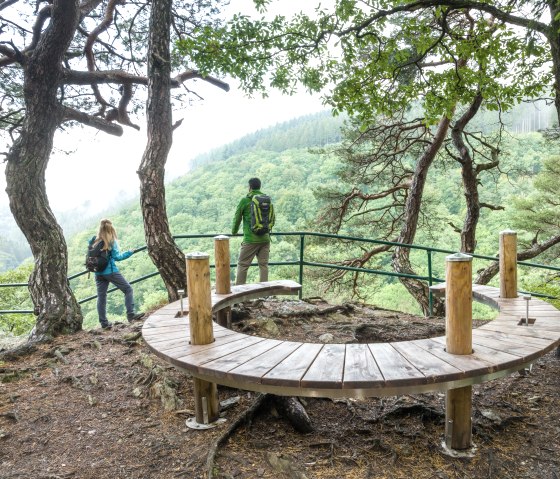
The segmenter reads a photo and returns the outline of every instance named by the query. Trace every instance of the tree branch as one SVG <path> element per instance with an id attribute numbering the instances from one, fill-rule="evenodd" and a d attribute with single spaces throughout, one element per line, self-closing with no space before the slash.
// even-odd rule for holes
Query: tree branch
<path id="1" fill-rule="evenodd" d="M 148 78 L 143 76 L 134 75 L 121 70 L 95 71 L 91 72 L 87 71 L 80 71 L 64 69 L 61 82 L 64 84 L 82 85 L 95 84 L 135 84 L 147 86 L 148 82 Z M 200 79 L 208 82 L 220 88 L 225 91 L 229 91 L 229 84 L 210 76 L 205 77 L 201 76 L 199 72 L 194 70 L 188 70 L 171 79 L 171 88 L 177 88 L 185 81 L 191 79 Z"/>
<path id="2" fill-rule="evenodd" d="M 497 205 L 493 205 L 488 203 L 480 202 L 479 205 L 482 209 L 483 207 L 485 208 L 497 211 L 498 210 L 505 210 L 505 207 Z"/>
<path id="3" fill-rule="evenodd" d="M 18 2 L 20 0 L 1 0 L 0 3 L 0 11 Z"/>
<path id="4" fill-rule="evenodd" d="M 115 136 L 120 136 L 124 133 L 122 127 L 97 116 L 93 116 L 65 106 L 61 106 L 62 121 L 76 121 L 87 126 L 89 126 Z"/>
<path id="5" fill-rule="evenodd" d="M 560 234 L 552 237 L 541 243 L 535 243 L 529 248 L 517 254 L 517 261 L 523 261 L 534 258 L 545 251 L 558 244 L 560 244 Z M 474 281 L 477 284 L 487 284 L 499 271 L 499 262 L 497 261 L 491 264 L 485 269 L 479 271 Z"/>

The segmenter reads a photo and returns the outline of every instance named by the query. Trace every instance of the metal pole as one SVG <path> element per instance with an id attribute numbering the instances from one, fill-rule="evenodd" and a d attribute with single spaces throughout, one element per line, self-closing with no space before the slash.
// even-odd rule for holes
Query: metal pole
<path id="1" fill-rule="evenodd" d="M 299 291 L 298 296 L 300 300 L 302 299 L 303 285 L 303 267 L 305 239 L 305 235 L 300 235 L 300 256 L 299 261 L 300 259 L 299 268 L 299 283 L 302 287 Z"/>
<path id="2" fill-rule="evenodd" d="M 432 265 L 431 250 L 427 250 L 428 268 L 428 280 L 429 286 L 433 286 L 432 273 Z M 429 313 L 430 317 L 433 316 L 433 295 L 431 289 L 429 291 Z"/>

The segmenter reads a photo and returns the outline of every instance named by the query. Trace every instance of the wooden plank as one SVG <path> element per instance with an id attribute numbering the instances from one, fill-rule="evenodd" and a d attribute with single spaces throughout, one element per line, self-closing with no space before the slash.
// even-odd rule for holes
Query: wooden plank
<path id="1" fill-rule="evenodd" d="M 418 369 L 427 378 L 428 382 L 441 382 L 459 379 L 464 375 L 461 370 L 438 357 L 434 355 L 429 351 L 424 349 L 414 341 L 404 341 L 402 342 L 395 342 L 391 344 L 398 352 Z"/>
<path id="2" fill-rule="evenodd" d="M 429 352 L 433 355 L 462 371 L 464 377 L 470 376 L 467 372 L 471 372 L 473 376 L 485 374 L 491 371 L 492 364 L 479 356 L 467 355 L 454 355 L 445 351 L 445 340 L 442 338 L 436 338 L 441 340 L 436 342 L 435 338 L 430 338 L 427 339 L 413 341 L 416 345 Z"/>
<path id="3" fill-rule="evenodd" d="M 210 373 L 214 370 L 226 373 L 244 364 L 277 347 L 283 343 L 283 341 L 270 339 L 266 339 L 247 348 L 236 351 L 230 354 L 205 363 L 204 365 L 198 368 L 205 373 Z"/>
<path id="4" fill-rule="evenodd" d="M 211 346 L 204 349 L 199 349 L 200 346 L 191 346 L 193 351 L 183 356 L 178 356 L 177 360 L 187 362 L 193 366 L 199 366 L 208 362 L 214 360 L 243 349 L 254 345 L 265 340 L 264 338 L 248 336 L 247 337 L 233 341 L 220 343 L 217 341 L 211 344 L 203 346 Z"/>
<path id="5" fill-rule="evenodd" d="M 528 344 L 521 344 L 503 339 L 499 340 L 496 336 L 491 336 L 489 337 L 477 334 L 476 335 L 476 329 L 473 333 L 473 347 L 476 351 L 479 346 L 483 346 L 497 351 L 506 352 L 509 354 L 518 356 L 527 360 L 530 360 L 541 355 L 540 353 L 542 349 Z"/>
<path id="6" fill-rule="evenodd" d="M 151 341 L 150 344 L 151 346 L 156 347 L 163 352 L 166 352 L 167 354 L 175 356 L 177 354 L 172 351 L 183 346 L 189 347 L 193 345 L 190 344 L 190 337 L 187 333 L 187 336 L 183 336 L 179 338 L 176 336 L 172 339 L 166 337 L 165 341 Z M 225 342 L 229 342 L 241 339 L 238 335 L 239 334 L 232 331 L 229 333 L 219 334 L 215 336 L 215 340 L 220 344 L 224 344 Z"/>
<path id="7" fill-rule="evenodd" d="M 552 341 L 549 339 L 544 339 L 535 335 L 535 330 L 530 326 L 519 326 L 514 329 L 497 325 L 489 328 L 480 328 L 476 329 L 476 334 L 480 336 L 492 337 L 500 341 L 504 340 L 521 344 L 526 344 L 540 348 L 546 348 L 550 346 Z"/>
<path id="8" fill-rule="evenodd" d="M 426 377 L 399 353 L 391 344 L 385 343 L 377 343 L 368 345 L 379 368 L 386 382 L 386 386 L 392 386 L 422 384 L 426 383 Z"/>
<path id="9" fill-rule="evenodd" d="M 346 357 L 344 365 L 343 384 L 343 388 L 381 387 L 384 383 L 384 379 L 367 344 L 346 344 Z"/>
<path id="10" fill-rule="evenodd" d="M 325 344 L 301 380 L 300 387 L 313 389 L 320 388 L 341 388 L 343 383 L 343 377 L 346 349 L 344 344 Z"/>
<path id="11" fill-rule="evenodd" d="M 303 343 L 300 347 L 275 366 L 262 377 L 262 384 L 271 384 L 271 385 L 299 387 L 300 381 L 323 347 L 323 344 L 307 343 Z"/>
<path id="12" fill-rule="evenodd" d="M 497 371 L 514 367 L 522 364 L 526 361 L 519 356 L 484 346 L 485 345 L 477 344 L 474 347 L 474 352 L 470 355 L 465 355 L 464 358 L 477 359 L 487 363 L 487 373 L 491 373 Z M 471 371 L 466 370 L 468 377 L 475 377 L 482 374 L 476 367 L 470 370 Z M 433 340 L 445 346 L 445 337 L 439 337 L 437 338 L 433 338 Z"/>
<path id="13" fill-rule="evenodd" d="M 492 328 L 502 328 L 505 330 L 509 329 L 513 332 L 523 328 L 529 331 L 533 331 L 535 336 L 540 337 L 553 339 L 556 338 L 560 338 L 560 324 L 556 324 L 539 319 L 538 318 L 536 322 L 528 327 L 524 325 L 518 326 L 517 322 L 513 323 L 505 321 L 497 320 L 492 321 Z"/>
<path id="14" fill-rule="evenodd" d="M 248 361 L 242 365 L 229 371 L 228 376 L 235 379 L 237 378 L 245 381 L 254 379 L 255 381 L 260 383 L 263 376 L 292 353 L 302 346 L 302 343 L 288 341 Z"/>

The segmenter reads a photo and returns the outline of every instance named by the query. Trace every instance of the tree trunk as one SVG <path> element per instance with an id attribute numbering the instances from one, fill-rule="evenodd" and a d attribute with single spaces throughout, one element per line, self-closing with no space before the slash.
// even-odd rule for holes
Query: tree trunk
<path id="1" fill-rule="evenodd" d="M 29 243 L 34 257 L 35 266 L 29 280 L 29 290 L 38 318 L 31 340 L 41 340 L 60 334 L 81 330 L 82 320 L 80 308 L 69 286 L 67 279 L 68 260 L 66 243 L 61 229 L 51 211 L 46 193 L 45 173 L 53 145 L 54 134 L 61 120 L 57 92 L 61 75 L 60 64 L 78 25 L 79 13 L 77 0 L 54 0 L 51 20 L 33 52 L 24 62 L 24 94 L 26 110 L 24 123 L 21 134 L 12 147 L 7 157 L 6 175 L 7 191 L 13 216 Z"/>
<path id="2" fill-rule="evenodd" d="M 400 235 L 397 242 L 408 244 L 413 244 L 416 235 L 424 188 L 428 171 L 440 148 L 448 132 L 450 121 L 448 117 L 442 117 L 433 140 L 416 165 L 412 184 L 409 190 L 405 206 L 405 215 Z M 422 309 L 424 315 L 429 315 L 429 292 L 428 285 L 421 281 L 409 278 L 400 278 L 400 280 Z M 415 274 L 410 262 L 410 248 L 396 247 L 392 259 L 393 269 L 400 273 Z M 444 310 L 442 301 L 438 300 L 433 303 L 433 314 L 442 315 Z"/>
<path id="3" fill-rule="evenodd" d="M 148 141 L 138 173 L 141 184 L 141 205 L 144 223 L 145 236 L 149 255 L 159 271 L 166 287 L 170 301 L 178 299 L 177 289 L 186 289 L 186 268 L 184 255 L 174 242 L 169 226 L 166 209 L 164 178 L 165 174 L 165 165 L 172 142 L 172 124 L 170 94 L 170 76 L 171 66 L 169 50 L 172 0 L 153 0 L 151 9 L 148 60 L 148 94 L 147 117 Z"/>
<path id="4" fill-rule="evenodd" d="M 452 129 L 451 135 L 453 143 L 459 154 L 459 161 L 461 165 L 461 169 L 464 193 L 466 201 L 467 211 L 461 233 L 461 251 L 467 253 L 474 253 L 476 246 L 476 230 L 480 215 L 480 205 L 478 187 L 478 174 L 475 168 L 473 160 L 468 148 L 464 141 L 463 136 L 464 129 L 469 122 L 476 114 L 479 110 L 482 103 L 482 94 L 479 92 L 467 110 L 456 123 Z"/>
<path id="5" fill-rule="evenodd" d="M 558 126 L 560 129 L 560 2 L 552 0 L 548 2 L 551 16 L 551 22 L 548 37 L 549 43 L 551 47 L 551 52 L 553 68 L 554 81 L 553 85 L 554 91 L 554 100 L 557 114 Z"/>

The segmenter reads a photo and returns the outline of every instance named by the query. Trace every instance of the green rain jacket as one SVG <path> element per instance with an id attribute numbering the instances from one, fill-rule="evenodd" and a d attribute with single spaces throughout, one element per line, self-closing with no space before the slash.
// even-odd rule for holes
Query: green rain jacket
<path id="1" fill-rule="evenodd" d="M 249 194 L 240 201 L 238 205 L 234 216 L 232 228 L 232 234 L 237 234 L 242 220 L 243 222 L 243 242 L 251 244 L 260 243 L 266 243 L 270 242 L 270 238 L 269 234 L 261 235 L 262 236 L 257 235 L 251 231 L 251 218 L 250 205 L 252 196 L 264 194 L 259 190 L 252 190 Z"/>

